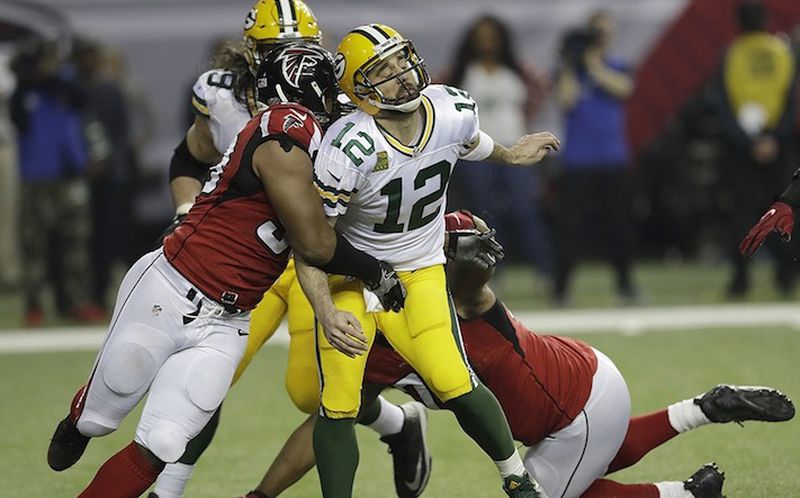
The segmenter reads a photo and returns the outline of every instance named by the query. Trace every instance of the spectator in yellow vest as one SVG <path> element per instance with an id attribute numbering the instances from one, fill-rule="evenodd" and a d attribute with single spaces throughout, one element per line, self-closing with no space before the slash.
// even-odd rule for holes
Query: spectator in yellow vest
<path id="1" fill-rule="evenodd" d="M 743 298 L 749 290 L 748 260 L 740 258 L 737 250 L 739 242 L 763 208 L 781 188 L 791 171 L 791 131 L 794 121 L 796 60 L 788 44 L 777 36 L 765 31 L 767 12 L 761 1 L 745 0 L 736 10 L 740 33 L 727 49 L 721 65 L 718 88 L 720 114 L 726 151 L 722 170 L 723 178 L 732 204 L 726 239 L 726 249 L 733 262 L 733 271 L 727 294 L 732 298 Z M 776 267 L 776 284 L 783 295 L 788 295 L 794 288 L 796 273 L 792 259 L 792 248 L 769 240 L 767 244 L 773 256 Z"/>

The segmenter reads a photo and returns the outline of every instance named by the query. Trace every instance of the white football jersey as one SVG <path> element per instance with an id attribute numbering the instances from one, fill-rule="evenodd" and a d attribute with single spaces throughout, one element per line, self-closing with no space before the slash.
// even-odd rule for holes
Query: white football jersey
<path id="1" fill-rule="evenodd" d="M 215 147 L 220 153 L 224 153 L 235 137 L 244 127 L 253 115 L 247 107 L 236 100 L 234 96 L 233 87 L 236 75 L 229 71 L 221 69 L 213 69 L 202 74 L 197 80 L 193 86 L 192 105 L 197 112 L 209 120 L 209 126 L 213 139 Z M 255 109 L 256 112 L 261 109 Z"/>
<path id="2" fill-rule="evenodd" d="M 430 85 L 421 92 L 425 123 L 413 146 L 405 146 L 378 125 L 374 118 L 361 110 L 340 119 L 327 130 L 315 160 L 314 181 L 322 197 L 327 216 L 338 217 L 336 228 L 353 246 L 389 263 L 397 270 L 413 270 L 444 263 L 444 208 L 448 183 L 456 161 L 470 151 L 466 145 L 477 137 L 480 129 L 477 106 L 466 91 L 441 85 Z"/>

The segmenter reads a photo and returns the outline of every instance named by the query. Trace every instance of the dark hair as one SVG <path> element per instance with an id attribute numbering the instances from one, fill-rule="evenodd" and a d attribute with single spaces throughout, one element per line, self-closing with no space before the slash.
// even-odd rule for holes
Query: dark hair
<path id="1" fill-rule="evenodd" d="M 495 16 L 486 14 L 476 19 L 464 33 L 458 46 L 455 56 L 455 61 L 449 83 L 457 86 L 462 83 L 466 70 L 469 65 L 475 58 L 474 37 L 477 30 L 482 24 L 487 23 L 491 24 L 497 32 L 500 39 L 500 63 L 518 74 L 522 72 L 516 57 L 512 43 L 510 30 L 505 23 Z"/>
<path id="2" fill-rule="evenodd" d="M 226 70 L 232 72 L 236 76 L 233 85 L 233 91 L 235 99 L 243 105 L 248 106 L 248 92 L 254 92 L 255 84 L 255 78 L 251 72 L 248 61 L 244 54 L 242 46 L 235 46 L 230 43 L 225 43 L 221 48 L 211 55 L 211 59 L 212 67 Z"/>
<path id="3" fill-rule="evenodd" d="M 737 9 L 736 14 L 739 27 L 743 32 L 758 31 L 764 30 L 767 19 L 767 12 L 763 3 L 759 0 L 744 0 Z"/>

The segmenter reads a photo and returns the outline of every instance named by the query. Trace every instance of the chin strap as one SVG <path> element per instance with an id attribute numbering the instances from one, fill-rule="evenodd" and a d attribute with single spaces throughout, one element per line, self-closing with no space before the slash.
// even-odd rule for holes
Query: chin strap
<path id="1" fill-rule="evenodd" d="M 412 100 L 398 105 L 387 104 L 370 99 L 366 99 L 369 104 L 384 110 L 406 113 L 410 113 L 415 111 L 419 108 L 422 98 L 421 94 Z"/>

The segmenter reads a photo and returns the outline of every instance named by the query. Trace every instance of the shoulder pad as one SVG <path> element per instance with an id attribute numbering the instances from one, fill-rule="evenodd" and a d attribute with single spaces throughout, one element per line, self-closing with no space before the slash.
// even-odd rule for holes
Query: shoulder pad
<path id="1" fill-rule="evenodd" d="M 267 108 L 262 115 L 261 122 L 262 137 L 285 135 L 312 155 L 318 148 L 322 137 L 321 127 L 313 113 L 303 106 L 289 103 L 273 105 Z"/>
<path id="2" fill-rule="evenodd" d="M 228 98 L 232 97 L 232 90 L 236 79 L 236 75 L 230 71 L 219 69 L 212 69 L 200 75 L 194 84 L 192 90 L 192 104 L 195 111 L 204 116 L 209 118 L 210 113 L 209 109 L 210 103 L 218 99 L 222 91 L 226 95 L 221 98 Z"/>

